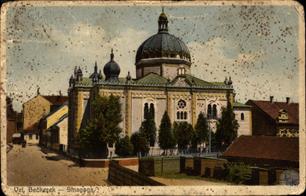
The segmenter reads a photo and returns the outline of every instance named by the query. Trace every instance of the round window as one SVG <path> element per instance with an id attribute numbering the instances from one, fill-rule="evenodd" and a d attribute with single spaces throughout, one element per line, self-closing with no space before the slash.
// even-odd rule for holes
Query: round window
<path id="1" fill-rule="evenodd" d="M 186 102 L 183 100 L 179 100 L 178 105 L 179 108 L 182 109 L 186 107 Z"/>

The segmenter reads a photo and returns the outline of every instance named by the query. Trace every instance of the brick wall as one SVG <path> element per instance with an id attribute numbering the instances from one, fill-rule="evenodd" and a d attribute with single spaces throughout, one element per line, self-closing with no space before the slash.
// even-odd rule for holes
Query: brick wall
<path id="1" fill-rule="evenodd" d="M 119 165 L 117 161 L 110 161 L 109 166 L 109 171 L 108 180 L 111 184 L 121 186 L 162 186 L 163 184 L 156 181 L 142 174 L 132 170 Z"/>

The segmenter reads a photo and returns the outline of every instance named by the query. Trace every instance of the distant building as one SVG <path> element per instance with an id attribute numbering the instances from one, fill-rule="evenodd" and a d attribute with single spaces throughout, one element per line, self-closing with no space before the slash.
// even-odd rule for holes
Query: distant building
<path id="1" fill-rule="evenodd" d="M 36 96 L 25 103 L 23 105 L 23 130 L 25 134 L 25 138 L 28 143 L 38 143 L 39 136 L 38 135 L 38 125 L 41 118 L 47 115 L 51 112 L 62 106 L 64 102 L 68 101 L 68 97 L 66 96 L 57 95 L 53 96 L 54 95 L 48 96 L 40 95 L 38 89 L 38 92 Z"/>
<path id="2" fill-rule="evenodd" d="M 231 162 L 242 162 L 253 167 L 257 174 L 253 174 L 253 178 L 257 178 L 259 184 L 280 184 L 282 179 L 281 179 L 284 172 L 289 172 L 298 174 L 299 162 L 299 139 L 295 137 L 290 138 L 286 137 L 266 136 L 240 136 L 231 144 L 223 154 L 221 158 L 225 158 Z"/>
<path id="3" fill-rule="evenodd" d="M 245 104 L 252 106 L 252 125 L 253 135 L 281 136 L 290 137 L 298 137 L 299 125 L 299 104 L 290 102 L 290 98 L 286 98 L 286 102 L 276 102 L 273 100 L 273 96 L 271 96 L 270 101 L 256 100 L 250 100 Z"/>
<path id="4" fill-rule="evenodd" d="M 238 136 L 243 135 L 252 135 L 252 115 L 251 106 L 237 102 L 236 101 L 233 105 L 234 112 L 235 114 L 235 118 L 238 122 L 239 126 L 238 131 Z"/>
<path id="5" fill-rule="evenodd" d="M 182 40 L 171 34 L 168 29 L 168 18 L 163 11 L 158 18 L 158 29 L 157 33 L 153 35 L 142 43 L 137 50 L 135 61 L 136 78 L 132 78 L 129 72 L 126 77 L 119 77 L 120 73 L 120 66 L 115 60 L 115 56 L 112 50 L 109 61 L 104 65 L 103 70 L 104 76 L 98 69 L 98 65 L 95 63 L 93 73 L 88 77 L 83 76 L 82 68 L 76 67 L 69 81 L 69 134 L 68 139 L 69 145 L 69 149 L 77 148 L 78 144 L 77 137 L 80 129 L 89 116 L 91 98 L 98 95 L 105 96 L 115 95 L 120 97 L 122 116 L 123 120 L 120 125 L 123 131 L 123 135 L 129 136 L 138 131 L 144 118 L 144 109 L 147 107 L 154 112 L 156 126 L 160 126 L 161 118 L 166 110 L 170 118 L 171 122 L 187 122 L 195 126 L 198 116 L 202 112 L 207 118 L 212 131 L 216 132 L 216 122 L 221 116 L 223 107 L 226 107 L 228 99 L 233 106 L 235 94 L 232 81 L 230 77 L 218 82 L 208 82 L 191 75 L 191 55 L 187 46 Z M 245 120 L 241 120 L 240 115 L 237 123 L 242 122 L 241 130 L 245 133 L 250 134 L 250 130 L 246 130 L 247 128 L 246 122 L 250 122 L 247 106 L 245 107 L 237 107 L 238 113 L 245 112 Z M 156 147 L 158 147 L 158 142 L 156 138 Z M 242 135 L 239 131 L 237 135 Z"/>
<path id="6" fill-rule="evenodd" d="M 66 101 L 62 106 L 57 109 L 58 110 L 53 111 L 46 116 L 41 119 L 39 125 L 39 134 L 40 138 L 39 143 L 44 146 L 47 147 L 51 148 L 55 150 L 66 151 L 67 146 L 68 122 L 68 104 Z"/>
<path id="7" fill-rule="evenodd" d="M 14 110 L 12 106 L 12 99 L 9 97 L 7 97 L 6 100 L 6 106 L 7 124 L 7 131 L 6 133 L 7 143 L 11 143 L 12 141 L 12 135 L 18 131 L 17 128 L 18 113 L 15 111 Z"/>

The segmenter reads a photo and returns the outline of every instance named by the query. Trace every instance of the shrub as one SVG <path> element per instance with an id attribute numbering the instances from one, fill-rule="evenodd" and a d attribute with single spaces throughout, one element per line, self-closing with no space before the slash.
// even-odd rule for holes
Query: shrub
<path id="1" fill-rule="evenodd" d="M 131 142 L 133 145 L 133 149 L 134 153 L 132 154 L 137 155 L 140 153 L 143 155 L 144 155 L 149 152 L 149 145 L 147 141 L 146 137 L 142 136 L 139 132 L 135 132 L 137 133 L 132 134 L 131 138 Z"/>
<path id="2" fill-rule="evenodd" d="M 225 180 L 236 183 L 237 184 L 242 184 L 251 179 L 251 172 L 252 174 L 251 168 L 247 165 L 243 163 L 227 163 L 225 166 L 225 171 L 224 169 L 225 175 Z"/>
<path id="3" fill-rule="evenodd" d="M 120 138 L 116 144 L 116 151 L 115 151 L 117 155 L 125 157 L 123 156 L 129 156 L 133 154 L 133 146 L 128 136 L 123 137 L 125 138 Z"/>

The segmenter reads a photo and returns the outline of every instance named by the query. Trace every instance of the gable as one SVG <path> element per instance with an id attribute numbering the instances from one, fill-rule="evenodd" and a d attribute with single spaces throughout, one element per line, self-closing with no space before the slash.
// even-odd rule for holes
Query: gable
<path id="1" fill-rule="evenodd" d="M 177 78 L 172 82 L 172 86 L 183 87 L 190 87 L 190 86 L 184 77 L 179 77 Z"/>

